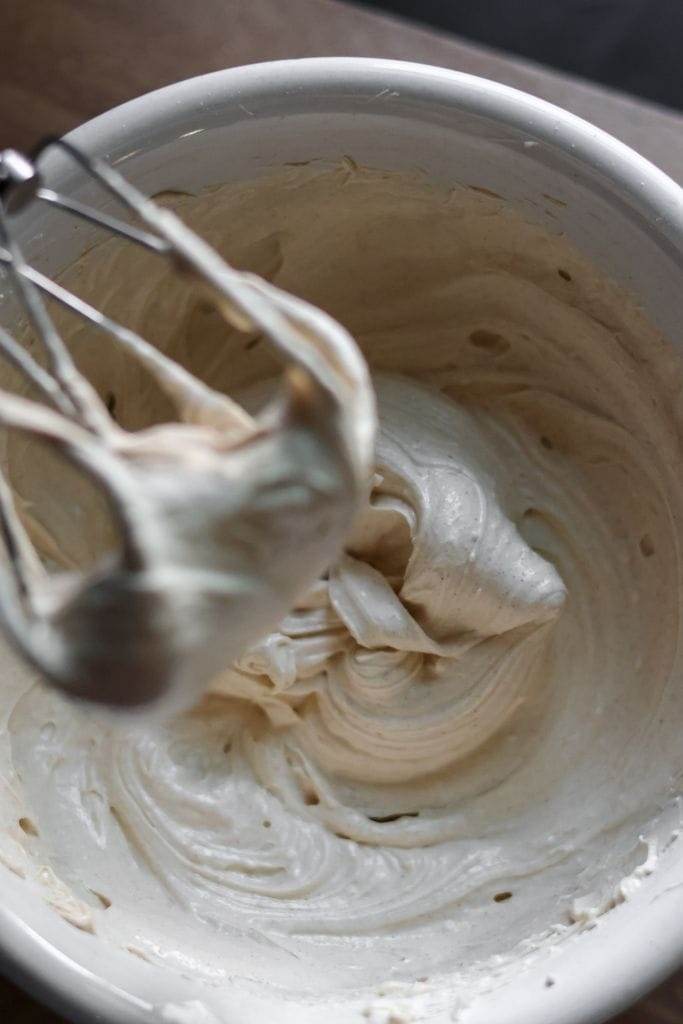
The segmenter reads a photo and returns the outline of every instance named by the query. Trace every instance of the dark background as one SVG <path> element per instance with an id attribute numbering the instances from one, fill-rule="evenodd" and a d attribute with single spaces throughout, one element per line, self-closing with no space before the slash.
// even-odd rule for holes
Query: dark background
<path id="1" fill-rule="evenodd" d="M 450 31 L 480 43 L 516 54 L 671 107 L 683 109 L 683 0 L 362 0 L 365 4 Z"/>

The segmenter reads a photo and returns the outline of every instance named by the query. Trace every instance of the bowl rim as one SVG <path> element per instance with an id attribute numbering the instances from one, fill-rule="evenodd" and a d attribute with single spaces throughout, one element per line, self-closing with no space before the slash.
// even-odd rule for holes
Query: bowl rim
<path id="1" fill-rule="evenodd" d="M 118 164 L 133 156 L 190 133 L 200 120 L 216 126 L 251 117 L 249 103 L 285 96 L 296 97 L 297 105 L 310 96 L 341 100 L 376 98 L 384 90 L 392 90 L 403 99 L 439 104 L 506 124 L 526 133 L 530 140 L 546 143 L 601 174 L 618 188 L 623 197 L 655 226 L 659 235 L 683 255 L 683 190 L 670 177 L 645 158 L 603 130 L 547 101 L 500 83 L 461 72 L 417 63 L 372 58 L 322 57 L 265 62 L 221 70 L 168 85 L 124 103 L 75 128 L 66 138 L 88 151 Z M 683 894 L 674 894 L 670 901 L 642 901 L 648 922 L 632 926 L 615 941 L 576 959 L 583 967 L 572 992 L 562 1007 L 550 1002 L 524 1006 L 525 998 L 520 988 L 514 1007 L 497 1011 L 497 1024 L 545 1024 L 551 1011 L 556 1024 L 597 1024 L 645 993 L 683 963 Z M 150 1021 L 149 1009 L 61 953 L 15 914 L 0 908 L 0 971 L 69 1019 L 91 1021 L 94 1015 L 110 1024 Z M 131 151 L 131 139 L 146 139 L 145 144 Z"/>

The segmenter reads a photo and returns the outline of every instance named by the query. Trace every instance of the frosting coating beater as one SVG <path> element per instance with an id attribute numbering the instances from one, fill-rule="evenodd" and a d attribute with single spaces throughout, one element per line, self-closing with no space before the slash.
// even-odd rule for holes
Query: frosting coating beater
<path id="1" fill-rule="evenodd" d="M 6 474 L 0 472 L 0 523 L 10 570 L 0 575 L 0 619 L 13 646 L 56 686 L 74 696 L 117 707 L 152 706 L 172 712 L 197 700 L 212 676 L 273 627 L 337 555 L 367 489 L 372 467 L 376 420 L 374 397 L 366 364 L 350 334 L 322 311 L 255 276 L 232 268 L 174 214 L 148 199 L 105 162 L 89 157 L 64 140 L 50 140 L 30 159 L 12 150 L 0 154 L 0 258 L 42 347 L 45 365 L 4 328 L 0 326 L 0 355 L 17 369 L 43 402 L 0 390 L 0 425 L 25 432 L 48 444 L 88 476 L 105 495 L 118 529 L 120 548 L 85 573 L 47 573 L 20 519 Z M 48 203 L 173 261 L 180 273 L 192 277 L 230 325 L 241 330 L 261 330 L 285 365 L 277 396 L 254 418 L 227 396 L 212 389 L 144 339 L 27 264 L 11 229 L 11 216 L 33 202 Z M 176 406 L 179 420 L 130 433 L 114 422 L 102 398 L 79 371 L 51 318 L 42 296 L 50 298 L 99 328 L 149 371 Z M 135 223 L 102 213 L 46 186 L 39 168 L 40 155 L 49 147 L 59 147 L 123 206 Z"/>

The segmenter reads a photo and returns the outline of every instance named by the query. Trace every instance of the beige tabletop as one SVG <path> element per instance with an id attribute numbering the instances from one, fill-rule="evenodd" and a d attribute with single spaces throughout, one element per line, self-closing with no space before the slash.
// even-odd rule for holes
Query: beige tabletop
<path id="1" fill-rule="evenodd" d="M 331 55 L 376 56 L 435 64 L 498 80 L 550 100 L 597 124 L 644 154 L 678 180 L 683 182 L 683 116 L 457 39 L 333 0 L 168 0 L 0 0 L 0 146 L 31 147 L 42 135 L 60 133 L 116 104 L 170 82 L 230 66 L 271 59 Z M 620 1016 L 613 1024 L 683 1024 L 683 972 L 638 1005 Z M 10 1024 L 61 1024 L 61 1019 L 45 1010 L 9 983 L 0 980 L 0 1021 Z"/>

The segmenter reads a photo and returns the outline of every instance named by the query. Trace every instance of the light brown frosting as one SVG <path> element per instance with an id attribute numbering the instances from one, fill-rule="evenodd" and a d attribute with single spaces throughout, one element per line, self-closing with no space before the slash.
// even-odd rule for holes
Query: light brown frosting
<path id="1" fill-rule="evenodd" d="M 680 365 L 639 311 L 560 238 L 527 223 L 495 199 L 461 187 L 450 189 L 351 166 L 297 169 L 202 196 L 168 200 L 235 264 L 258 272 L 334 314 L 356 337 L 373 367 L 380 425 L 372 493 L 342 556 L 274 632 L 213 681 L 212 692 L 194 712 L 159 729 L 133 730 L 95 723 L 37 685 L 7 683 L 5 738 L 24 807 L 41 835 L 22 839 L 29 874 L 51 863 L 104 941 L 131 946 L 155 963 L 221 984 L 249 978 L 303 1000 L 334 991 L 363 992 L 386 980 L 436 979 L 430 998 L 439 1006 L 565 934 L 572 934 L 631 893 L 650 871 L 676 823 L 683 697 L 680 682 Z M 75 273 L 77 287 L 216 386 L 255 404 L 274 368 L 260 341 L 231 334 L 189 292 L 170 288 L 166 270 L 148 257 L 108 245 L 90 253 Z M 50 466 L 13 440 L 7 453 L 15 487 L 65 557 L 80 565 L 107 544 L 106 533 L 84 490 L 71 512 L 46 487 Z M 117 413 L 131 429 L 169 414 L 164 398 L 138 368 L 101 349 L 80 329 L 71 340 L 86 373 L 116 395 Z M 113 902 L 105 912 L 93 891 Z"/>

